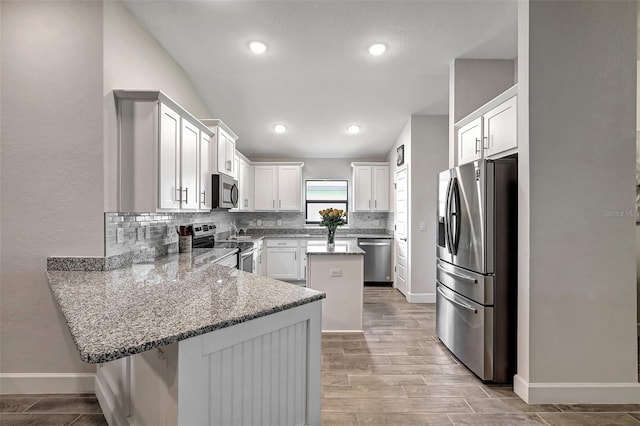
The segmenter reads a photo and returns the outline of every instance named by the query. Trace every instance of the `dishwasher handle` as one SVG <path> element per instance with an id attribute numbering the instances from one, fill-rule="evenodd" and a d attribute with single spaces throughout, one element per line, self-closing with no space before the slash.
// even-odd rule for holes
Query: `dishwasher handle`
<path id="1" fill-rule="evenodd" d="M 357 244 L 360 246 L 389 246 L 392 244 L 389 242 L 361 242 Z"/>

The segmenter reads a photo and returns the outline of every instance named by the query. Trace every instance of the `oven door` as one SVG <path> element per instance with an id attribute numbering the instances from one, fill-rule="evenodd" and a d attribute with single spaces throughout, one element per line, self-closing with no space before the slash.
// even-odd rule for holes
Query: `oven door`
<path id="1" fill-rule="evenodd" d="M 240 253 L 240 258 L 239 269 L 246 272 L 253 273 L 254 257 L 255 250 L 251 249 Z"/>

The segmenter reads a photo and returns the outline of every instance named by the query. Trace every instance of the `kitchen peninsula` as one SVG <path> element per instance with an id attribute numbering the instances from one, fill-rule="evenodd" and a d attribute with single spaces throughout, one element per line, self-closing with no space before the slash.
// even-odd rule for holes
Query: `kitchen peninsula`
<path id="1" fill-rule="evenodd" d="M 263 420 L 271 424 L 320 425 L 320 324 L 323 293 L 217 265 L 197 250 L 192 253 L 170 255 L 110 271 L 47 271 L 47 277 L 83 361 L 97 364 L 96 393 L 109 425 L 206 425 L 255 424 Z"/>

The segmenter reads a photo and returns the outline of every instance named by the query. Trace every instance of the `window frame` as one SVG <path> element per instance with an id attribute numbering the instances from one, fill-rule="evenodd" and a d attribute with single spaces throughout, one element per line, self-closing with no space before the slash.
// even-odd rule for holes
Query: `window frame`
<path id="1" fill-rule="evenodd" d="M 346 187 L 347 191 L 346 198 L 344 202 L 346 205 L 345 211 L 347 214 L 345 221 L 348 225 L 349 218 L 348 214 L 349 210 L 350 190 L 350 183 L 349 179 L 345 178 L 335 178 L 315 179 L 311 178 L 309 179 L 305 179 L 304 184 L 304 192 L 305 214 L 305 225 L 319 225 L 321 221 L 311 221 L 307 220 L 309 206 L 309 202 L 314 203 L 335 203 L 333 202 L 341 203 L 344 201 L 340 200 L 313 200 L 309 201 L 307 198 L 307 183 L 311 181 L 323 181 L 342 182 L 346 182 Z"/>

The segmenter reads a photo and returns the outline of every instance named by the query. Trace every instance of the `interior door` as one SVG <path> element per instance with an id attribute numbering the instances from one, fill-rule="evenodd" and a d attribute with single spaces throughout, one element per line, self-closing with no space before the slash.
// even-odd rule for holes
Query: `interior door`
<path id="1" fill-rule="evenodd" d="M 408 269 L 408 246 L 407 242 L 408 232 L 408 176 L 407 167 L 397 170 L 395 176 L 395 231 L 394 235 L 396 259 L 396 265 L 394 286 L 406 296 L 408 293 L 409 284 Z"/>

